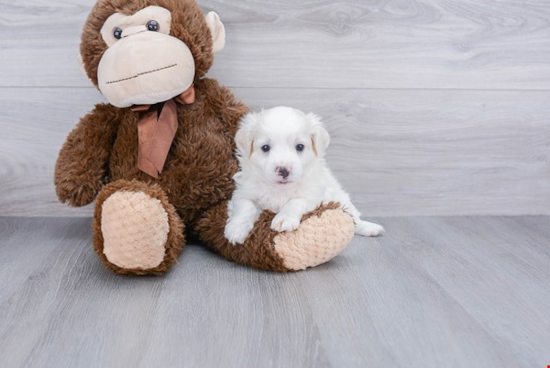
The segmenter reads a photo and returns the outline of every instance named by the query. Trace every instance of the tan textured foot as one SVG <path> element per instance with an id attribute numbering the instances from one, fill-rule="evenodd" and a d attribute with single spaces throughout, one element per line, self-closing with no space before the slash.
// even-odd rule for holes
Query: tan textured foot
<path id="1" fill-rule="evenodd" d="M 283 260 L 284 266 L 291 270 L 302 270 L 309 267 L 313 267 L 326 262 L 333 258 L 344 250 L 353 237 L 355 229 L 354 223 L 352 217 L 341 209 L 338 208 L 326 210 L 319 215 L 314 215 L 302 221 L 298 229 L 292 232 L 278 234 L 274 239 L 274 245 L 277 252 Z"/>
<path id="2" fill-rule="evenodd" d="M 127 269 L 150 269 L 159 266 L 164 259 L 166 251 L 165 246 L 168 238 L 169 228 L 168 215 L 159 199 L 153 198 L 142 192 L 123 191 L 114 193 L 108 197 L 102 205 L 101 226 L 104 241 L 103 251 L 108 261 L 119 267 Z"/>

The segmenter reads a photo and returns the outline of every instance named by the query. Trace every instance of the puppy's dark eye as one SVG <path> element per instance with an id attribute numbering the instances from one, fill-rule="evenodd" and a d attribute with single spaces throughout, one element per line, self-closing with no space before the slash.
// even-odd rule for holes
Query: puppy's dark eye
<path id="1" fill-rule="evenodd" d="M 154 20 L 150 20 L 146 25 L 148 30 L 150 31 L 154 31 L 155 32 L 159 30 L 159 26 L 158 22 Z"/>
<path id="2" fill-rule="evenodd" d="M 265 145 L 261 147 L 261 150 L 264 152 L 268 152 L 270 151 L 270 147 L 269 145 Z"/>
<path id="3" fill-rule="evenodd" d="M 296 144 L 296 149 L 298 152 L 302 152 L 305 148 L 306 147 L 302 144 L 298 144 L 297 146 Z"/>
<path id="4" fill-rule="evenodd" d="M 123 30 L 122 29 L 117 27 L 113 31 L 113 35 L 115 38 L 116 39 L 121 39 Z"/>

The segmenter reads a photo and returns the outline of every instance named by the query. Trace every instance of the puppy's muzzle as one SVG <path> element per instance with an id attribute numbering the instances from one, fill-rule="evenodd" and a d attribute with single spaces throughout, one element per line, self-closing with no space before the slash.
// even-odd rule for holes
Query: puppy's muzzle
<path id="1" fill-rule="evenodd" d="M 283 178 L 283 179 L 287 179 L 290 174 L 290 169 L 284 166 L 282 166 L 276 168 L 277 175 Z"/>

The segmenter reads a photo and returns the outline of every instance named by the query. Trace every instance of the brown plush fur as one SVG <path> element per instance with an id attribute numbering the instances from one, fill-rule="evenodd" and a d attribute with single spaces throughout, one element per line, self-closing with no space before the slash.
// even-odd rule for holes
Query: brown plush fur
<path id="1" fill-rule="evenodd" d="M 196 62 L 195 88 L 197 101 L 190 105 L 178 105 L 178 128 L 162 172 L 157 180 L 142 172 L 137 168 L 138 138 L 137 122 L 139 115 L 128 108 L 120 109 L 108 104 L 99 104 L 85 116 L 70 134 L 62 148 L 56 164 L 55 177 L 56 191 L 60 200 L 74 206 L 83 206 L 97 199 L 94 221 L 94 248 L 100 259 L 111 270 L 123 274 L 157 274 L 165 272 L 175 261 L 184 246 L 184 228 L 192 231 L 209 247 L 230 260 L 254 267 L 276 271 L 287 271 L 280 255 L 274 250 L 273 241 L 277 233 L 270 230 L 271 213 L 264 213 L 244 245 L 239 247 L 230 246 L 223 236 L 228 202 L 234 189 L 232 177 L 239 168 L 234 153 L 234 136 L 241 118 L 249 109 L 237 100 L 230 91 L 213 80 L 203 78 L 213 61 L 211 34 L 204 19 L 204 14 L 194 0 L 99 0 L 90 14 L 82 34 L 81 53 L 88 76 L 97 87 L 97 66 L 107 47 L 99 32 L 105 20 L 114 12 L 129 14 L 150 5 L 159 5 L 172 11 L 171 34 L 183 40 L 191 50 Z M 102 204 L 115 191 L 139 191 L 160 200 L 169 217 L 170 230 L 166 246 L 166 259 L 155 269 L 124 269 L 110 263 L 103 253 L 103 237 L 101 227 Z"/>
<path id="2" fill-rule="evenodd" d="M 97 105 L 93 111 L 82 118 L 79 124 L 69 135 L 56 162 L 55 175 L 55 185 L 57 194 L 60 200 L 73 206 L 83 206 L 92 202 L 99 192 L 106 178 L 108 161 L 111 154 L 112 146 L 118 130 L 119 124 L 124 115 L 124 110 L 116 109 L 109 105 Z"/>
<path id="3" fill-rule="evenodd" d="M 248 265 L 257 268 L 273 271 L 283 272 L 288 270 L 283 266 L 283 261 L 276 252 L 273 246 L 273 239 L 277 234 L 270 229 L 271 222 L 275 214 L 269 211 L 264 211 L 246 240 L 246 245 L 231 245 L 224 236 L 224 230 L 227 219 L 227 201 L 212 209 L 211 208 L 199 222 L 196 228 L 199 234 L 200 240 L 210 248 L 224 257 L 239 264 Z"/>

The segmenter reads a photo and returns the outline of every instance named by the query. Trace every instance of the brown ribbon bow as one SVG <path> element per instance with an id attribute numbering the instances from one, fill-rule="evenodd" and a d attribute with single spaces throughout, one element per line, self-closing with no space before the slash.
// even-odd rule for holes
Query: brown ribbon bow
<path id="1" fill-rule="evenodd" d="M 153 105 L 142 105 L 134 106 L 130 109 L 135 112 L 140 112 L 140 116 L 137 124 L 139 141 L 138 160 L 138 168 L 142 171 L 155 178 L 161 173 L 173 140 L 178 126 L 176 102 L 183 104 L 192 104 L 195 100 L 195 91 L 192 84 L 191 87 L 176 97 L 165 102 Z"/>

